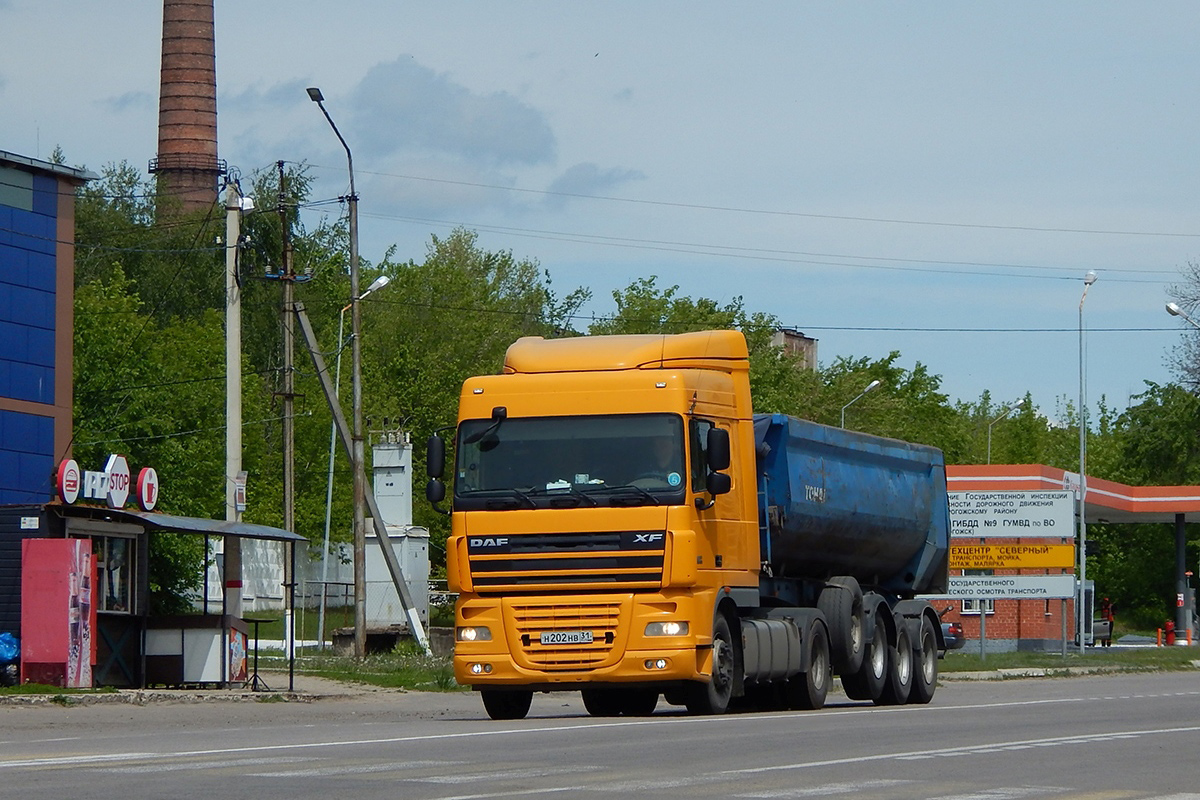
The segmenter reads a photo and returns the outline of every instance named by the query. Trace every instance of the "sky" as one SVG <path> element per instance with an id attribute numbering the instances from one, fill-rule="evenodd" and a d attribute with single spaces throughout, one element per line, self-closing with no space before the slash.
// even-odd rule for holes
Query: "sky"
<path id="1" fill-rule="evenodd" d="M 271 0 L 216 2 L 219 155 L 245 176 L 283 160 L 309 165 L 315 200 L 347 194 L 346 154 L 304 89 L 316 85 L 353 153 L 363 257 L 377 262 L 393 244 L 397 260 L 423 260 L 430 240 L 462 225 L 478 232 L 480 246 L 539 262 L 560 297 L 580 285 L 592 289 L 587 314 L 613 313 L 612 292 L 651 276 L 685 296 L 743 303 L 819 340 L 819 362 L 900 354 L 900 366 L 926 365 L 952 400 L 976 401 L 984 390 L 1001 406 L 1030 393 L 1039 411 L 1052 418 L 1080 396 L 1080 325 L 1085 327 L 1087 399 L 1122 411 L 1147 383 L 1172 381 L 1171 354 L 1189 328 L 1163 310 L 1189 263 L 1200 260 L 1200 164 L 1195 153 L 1200 121 L 1200 10 L 1191 2 L 822 3 L 810 2 L 438 2 Z M 45 160 L 58 145 L 71 165 L 93 169 L 125 161 L 143 169 L 155 154 L 162 8 L 157 0 L 87 3 L 58 0 L 0 0 L 0 149 Z M 308 213 L 306 226 L 341 212 L 334 203 Z M 1080 314 L 1085 273 L 1097 273 Z"/>

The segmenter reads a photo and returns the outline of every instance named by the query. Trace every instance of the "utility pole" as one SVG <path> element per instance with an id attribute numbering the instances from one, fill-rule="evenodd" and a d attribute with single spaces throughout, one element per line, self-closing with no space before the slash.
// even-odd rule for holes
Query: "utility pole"
<path id="1" fill-rule="evenodd" d="M 294 342 L 295 336 L 293 306 L 294 302 L 295 275 L 290 242 L 290 228 L 287 204 L 285 162 L 281 160 L 277 162 L 279 184 L 278 191 L 278 208 L 281 224 L 281 237 L 283 300 L 282 314 L 283 334 L 283 367 L 284 371 L 283 408 L 283 528 L 290 532 L 295 532 L 294 503 L 295 441 L 294 418 L 295 379 L 294 358 Z M 285 648 L 289 657 L 293 655 L 294 647 L 291 603 L 285 600 Z M 291 587 L 294 581 L 291 559 L 284 558 L 284 587 Z M 291 592 L 284 592 L 287 597 L 291 598 Z"/>
<path id="2" fill-rule="evenodd" d="M 240 216 L 242 209 L 240 192 L 235 182 L 231 180 L 226 183 L 226 230 L 225 253 L 226 305 L 226 521 L 240 522 L 238 490 L 239 474 L 242 470 L 241 293 L 238 264 L 238 249 L 240 241 Z M 239 537 L 235 535 L 224 536 L 223 549 L 223 613 L 238 617 L 242 616 L 241 550 Z"/>

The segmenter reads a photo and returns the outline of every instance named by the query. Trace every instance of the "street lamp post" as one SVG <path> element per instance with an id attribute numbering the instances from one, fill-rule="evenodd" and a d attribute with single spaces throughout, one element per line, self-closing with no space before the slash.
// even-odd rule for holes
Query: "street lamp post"
<path id="1" fill-rule="evenodd" d="M 881 385 L 881 381 L 877 379 L 871 382 L 866 388 L 850 401 L 841 408 L 841 422 L 840 427 L 845 429 L 845 415 L 846 409 L 867 394 L 877 388 Z"/>
<path id="2" fill-rule="evenodd" d="M 318 618 L 318 640 L 323 647 L 325 632 L 325 619 L 328 579 L 328 561 L 330 542 L 333 476 L 335 461 L 335 449 L 337 425 L 335 421 L 331 421 L 331 429 L 328 464 L 326 503 L 322 556 L 321 591 L 322 600 Z M 340 377 L 341 357 L 344 346 L 344 324 L 345 312 L 351 308 L 349 304 L 342 308 L 339 315 L 338 346 L 336 359 L 334 391 L 336 395 L 340 387 Z M 372 293 L 388 285 L 390 278 L 386 275 L 380 275 L 357 299 L 362 300 Z"/>
<path id="3" fill-rule="evenodd" d="M 1076 599 L 1078 647 L 1081 653 L 1085 652 L 1086 610 L 1085 606 L 1086 570 L 1086 533 L 1085 506 L 1087 486 L 1086 481 L 1086 445 L 1087 423 L 1086 388 L 1086 360 L 1083 311 L 1088 289 L 1097 279 L 1096 273 L 1089 270 L 1084 277 L 1084 286 L 1079 306 L 1079 446 L 1080 450 L 1079 467 L 1079 503 L 1078 507 L 1079 527 L 1078 557 L 1079 561 L 1079 585 Z"/>
<path id="4" fill-rule="evenodd" d="M 323 96 L 319 88 L 309 87 L 307 92 L 311 100 L 317 104 L 346 152 L 349 176 L 348 216 L 349 221 L 352 375 L 352 435 L 351 462 L 353 478 L 353 557 L 355 617 L 354 651 L 357 658 L 364 658 L 366 651 L 365 574 L 365 461 L 362 425 L 361 326 L 360 308 L 357 203 L 351 150 L 323 104 Z"/>
<path id="5" fill-rule="evenodd" d="M 1184 601 L 1176 603 L 1176 633 L 1192 632 L 1193 622 L 1191 603 L 1189 599 L 1188 577 L 1192 574 L 1186 571 L 1185 556 L 1186 542 L 1184 524 L 1186 518 L 1180 513 L 1176 518 L 1175 530 L 1176 542 L 1176 596 Z M 1173 316 L 1178 316 L 1196 329 L 1200 329 L 1200 324 L 1188 314 L 1175 302 L 1167 302 L 1166 311 Z"/>
<path id="6" fill-rule="evenodd" d="M 988 428 L 987 445 L 987 464 L 990 465 L 992 433 L 992 428 L 995 424 L 1009 415 L 1013 411 L 1023 406 L 1025 402 L 1024 398 L 1020 400 L 1004 409 L 1002 413 L 989 422 Z"/>

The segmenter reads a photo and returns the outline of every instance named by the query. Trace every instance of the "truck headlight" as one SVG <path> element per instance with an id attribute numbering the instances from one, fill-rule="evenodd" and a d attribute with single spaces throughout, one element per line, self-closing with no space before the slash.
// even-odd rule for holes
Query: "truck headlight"
<path id="1" fill-rule="evenodd" d="M 485 626 L 465 626 L 456 628 L 456 640 L 462 642 L 489 641 L 492 639 L 491 633 L 489 628 Z"/>
<path id="2" fill-rule="evenodd" d="M 670 621 L 665 622 L 656 622 L 648 623 L 645 630 L 645 636 L 673 636 L 686 635 L 689 630 L 688 622 Z"/>

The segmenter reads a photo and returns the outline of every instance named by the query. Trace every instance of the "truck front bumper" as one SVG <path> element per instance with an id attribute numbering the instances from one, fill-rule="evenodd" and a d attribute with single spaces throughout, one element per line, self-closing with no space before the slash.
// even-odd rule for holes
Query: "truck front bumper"
<path id="1" fill-rule="evenodd" d="M 457 630 L 470 627 L 482 633 L 473 641 L 456 640 L 454 663 L 456 680 L 461 684 L 482 687 L 522 687 L 542 690 L 577 688 L 585 684 L 662 684 L 707 680 L 711 669 L 711 605 L 692 595 L 626 595 L 541 598 L 460 598 L 456 614 Z M 687 632 L 676 635 L 647 635 L 648 625 L 664 622 L 684 623 Z M 695 614 L 696 608 L 705 608 L 704 614 Z"/>

